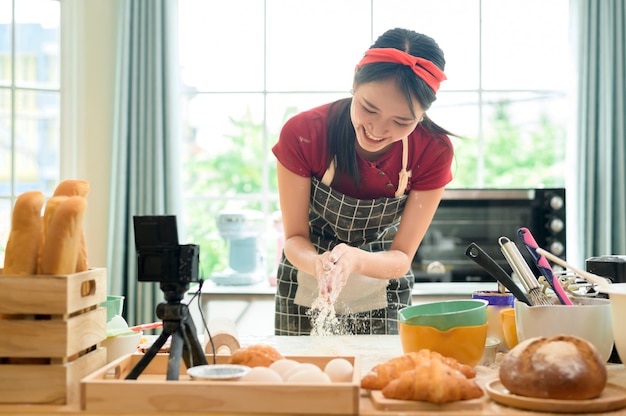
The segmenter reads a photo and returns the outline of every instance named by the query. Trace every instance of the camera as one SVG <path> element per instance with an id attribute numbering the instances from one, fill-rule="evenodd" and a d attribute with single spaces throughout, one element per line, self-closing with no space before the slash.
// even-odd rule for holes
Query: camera
<path id="1" fill-rule="evenodd" d="M 198 272 L 199 266 L 199 246 L 191 244 L 185 245 L 179 245 L 176 218 L 171 215 L 157 215 L 155 216 L 133 216 L 138 269 L 138 280 L 144 282 L 154 282 L 187 284 L 191 282 L 199 282 Z"/>

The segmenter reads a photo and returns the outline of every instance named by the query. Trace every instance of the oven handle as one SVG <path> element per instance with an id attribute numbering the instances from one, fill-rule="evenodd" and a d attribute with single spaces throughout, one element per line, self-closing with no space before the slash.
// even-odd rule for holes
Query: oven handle
<path id="1" fill-rule="evenodd" d="M 475 242 L 471 242 L 468 246 L 465 253 L 467 257 L 474 261 L 506 288 L 519 300 L 530 306 L 531 304 L 530 300 L 525 292 L 520 288 L 506 271 L 480 247 Z"/>

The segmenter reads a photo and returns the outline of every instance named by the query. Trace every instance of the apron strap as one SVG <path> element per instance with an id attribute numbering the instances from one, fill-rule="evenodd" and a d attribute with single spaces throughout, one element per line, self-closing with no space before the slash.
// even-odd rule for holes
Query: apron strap
<path id="1" fill-rule="evenodd" d="M 332 182 L 334 178 L 336 161 L 336 157 L 334 157 L 331 161 L 321 180 L 322 183 L 327 186 L 330 187 Z"/>
<path id="2" fill-rule="evenodd" d="M 399 174 L 399 184 L 395 194 L 396 197 L 399 197 L 403 195 L 406 189 L 408 184 L 408 180 L 410 176 L 409 172 L 407 172 L 408 158 L 408 137 L 404 137 L 402 140 L 403 149 L 402 156 L 402 168 Z"/>
<path id="3" fill-rule="evenodd" d="M 404 137 L 402 140 L 402 144 L 403 148 L 402 153 L 402 168 L 399 174 L 399 184 L 397 189 L 395 193 L 395 197 L 399 197 L 403 195 L 406 189 L 410 175 L 406 168 L 407 168 L 408 164 L 408 137 Z M 336 158 L 333 158 L 330 163 L 321 180 L 322 183 L 330 187 L 335 174 Z"/>

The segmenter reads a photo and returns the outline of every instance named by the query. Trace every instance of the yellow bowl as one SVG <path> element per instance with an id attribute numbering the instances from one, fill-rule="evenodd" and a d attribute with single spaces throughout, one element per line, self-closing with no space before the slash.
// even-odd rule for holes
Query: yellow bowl
<path id="1" fill-rule="evenodd" d="M 422 349 L 427 349 L 438 352 L 443 355 L 449 357 L 454 358 L 460 362 L 472 366 L 476 366 L 482 357 L 485 346 L 487 335 L 487 324 L 472 326 L 465 326 L 455 327 L 445 331 L 441 331 L 435 328 L 428 326 L 409 325 L 399 322 L 399 332 L 403 350 L 405 353 L 418 351 Z"/>
<path id="2" fill-rule="evenodd" d="M 501 316 L 502 330 L 506 344 L 510 349 L 514 347 L 518 344 L 517 329 L 516 322 L 515 309 L 513 308 L 501 310 Z"/>

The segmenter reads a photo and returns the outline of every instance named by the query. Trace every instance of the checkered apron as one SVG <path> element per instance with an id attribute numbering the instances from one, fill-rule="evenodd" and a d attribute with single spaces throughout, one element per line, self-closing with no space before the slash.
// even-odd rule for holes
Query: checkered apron
<path id="1" fill-rule="evenodd" d="M 372 252 L 389 250 L 408 196 L 403 195 L 392 198 L 380 198 L 373 200 L 363 200 L 350 197 L 340 193 L 313 177 L 309 213 L 310 237 L 318 252 L 323 253 L 342 243 Z M 387 300 L 387 308 L 338 316 L 345 334 L 398 334 L 397 322 L 398 310 L 411 304 L 411 296 L 414 280 L 414 274 L 410 271 L 402 278 L 389 280 L 386 290 Z M 310 308 L 295 304 L 294 300 L 298 286 L 297 276 L 298 271 L 286 258 L 283 253 L 278 269 L 275 317 L 275 335 L 309 335 L 312 327 Z"/>

